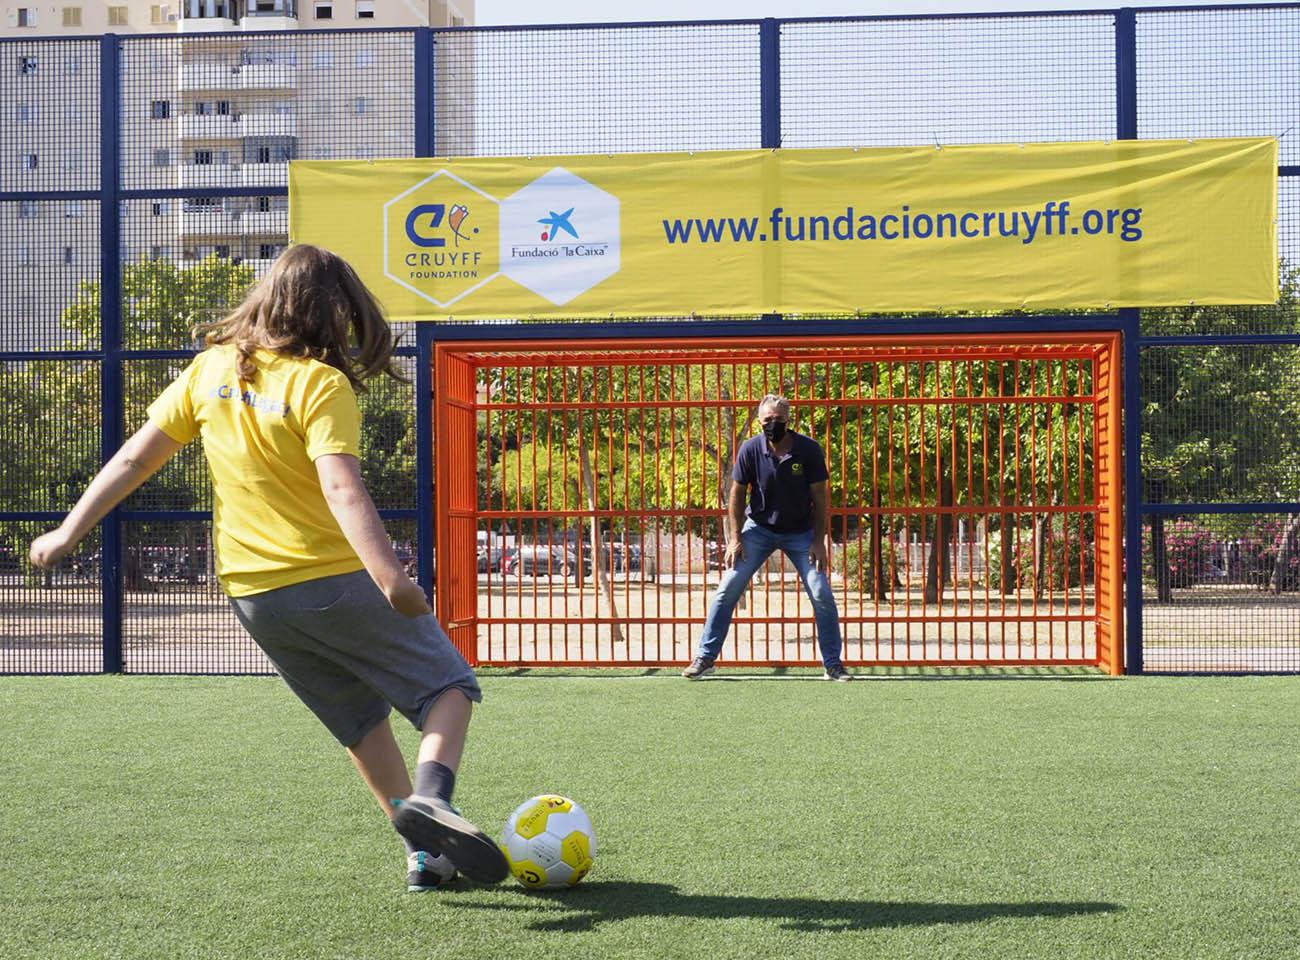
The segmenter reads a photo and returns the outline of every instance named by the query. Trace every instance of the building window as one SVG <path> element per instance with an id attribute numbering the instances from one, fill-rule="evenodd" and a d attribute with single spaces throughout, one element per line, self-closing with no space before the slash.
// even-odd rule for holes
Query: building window
<path id="1" fill-rule="evenodd" d="M 356 17 L 359 19 L 373 19 L 375 16 L 375 7 L 374 0 L 357 0 L 356 11 Z"/>
<path id="2" fill-rule="evenodd" d="M 274 260 L 278 255 L 278 245 L 274 244 L 268 244 L 264 243 L 259 245 L 259 258 L 265 260 Z"/>
<path id="3" fill-rule="evenodd" d="M 194 150 L 193 161 L 195 165 L 212 165 L 213 161 L 213 152 L 206 149 Z"/>
<path id="4" fill-rule="evenodd" d="M 271 163 L 271 154 L 270 147 L 266 146 L 258 146 L 255 151 L 255 158 L 254 162 L 259 163 Z"/>
<path id="5" fill-rule="evenodd" d="M 65 172 L 73 173 L 81 171 L 82 163 L 82 156 L 80 150 L 70 150 L 66 156 L 65 161 Z"/>
<path id="6" fill-rule="evenodd" d="M 128 7 L 124 5 L 116 5 L 108 7 L 108 24 L 111 26 L 124 26 L 128 25 Z"/>
<path id="7" fill-rule="evenodd" d="M 170 258 L 170 248 L 165 245 L 153 245 L 150 249 L 150 259 L 156 261 Z"/>
<path id="8" fill-rule="evenodd" d="M 357 52 L 356 61 L 357 67 L 361 68 L 374 67 L 376 60 L 375 51 L 372 49 L 362 49 Z"/>
<path id="9" fill-rule="evenodd" d="M 18 122 L 32 122 L 36 116 L 36 105 L 21 103 L 16 105 L 15 112 L 15 117 Z"/>
<path id="10" fill-rule="evenodd" d="M 27 200 L 22 200 L 19 205 L 19 217 L 25 219 L 31 219 L 36 218 L 39 214 L 39 205 L 37 201 Z"/>
<path id="11" fill-rule="evenodd" d="M 170 154 L 169 149 L 165 148 L 154 149 L 153 158 L 154 165 L 160 167 L 165 167 L 170 165 Z"/>
<path id="12" fill-rule="evenodd" d="M 150 106 L 150 119 L 166 119 L 170 117 L 170 100 L 152 100 Z"/>
<path id="13" fill-rule="evenodd" d="M 363 97 L 356 98 L 354 110 L 357 115 L 364 115 L 367 111 L 367 99 Z"/>
<path id="14" fill-rule="evenodd" d="M 62 249 L 62 263 L 65 265 L 72 265 L 74 262 L 74 248 L 71 246 L 64 246 Z"/>
<path id="15" fill-rule="evenodd" d="M 24 165 L 27 170 L 37 170 L 39 163 L 38 154 L 30 153 L 25 155 Z"/>
<path id="16" fill-rule="evenodd" d="M 464 17 L 459 15 L 453 14 L 450 18 L 450 26 L 457 28 L 464 27 L 465 23 Z"/>
<path id="17" fill-rule="evenodd" d="M 79 218 L 83 216 L 83 207 L 81 201 L 70 201 L 65 208 L 65 218 Z"/>
<path id="18" fill-rule="evenodd" d="M 82 11 L 80 7 L 64 7 L 62 11 L 63 23 L 63 27 L 80 27 L 82 24 Z"/>
<path id="19" fill-rule="evenodd" d="M 332 68 L 334 65 L 334 56 L 333 51 L 326 50 L 322 51 L 313 51 L 312 62 L 313 67 L 320 68 Z"/>
<path id="20" fill-rule="evenodd" d="M 314 7 L 316 20 L 324 20 L 333 19 L 333 6 L 332 2 L 317 2 Z"/>
<path id="21" fill-rule="evenodd" d="M 230 101 L 226 100 L 221 101 L 216 101 L 214 104 L 214 111 L 216 115 L 227 116 L 230 114 Z"/>
<path id="22" fill-rule="evenodd" d="M 26 55 L 18 57 L 18 71 L 20 75 L 29 76 L 37 73 L 38 63 L 36 56 L 27 56 Z"/>
<path id="23" fill-rule="evenodd" d="M 156 25 L 166 23 L 168 19 L 168 9 L 166 5 L 155 4 L 151 6 L 151 23 Z"/>
<path id="24" fill-rule="evenodd" d="M 151 212 L 153 216 L 162 216 L 169 215 L 170 211 L 170 201 L 154 201 L 151 206 Z"/>
<path id="25" fill-rule="evenodd" d="M 68 76 L 79 76 L 81 73 L 81 57 L 73 55 L 66 58 L 65 65 L 65 71 Z"/>
<path id="26" fill-rule="evenodd" d="M 24 247 L 20 249 L 19 258 L 19 266 L 32 266 L 32 256 L 30 247 Z"/>
<path id="27" fill-rule="evenodd" d="M 36 7 L 19 7 L 16 11 L 16 26 L 21 27 L 36 27 L 37 19 Z"/>
<path id="28" fill-rule="evenodd" d="M 230 255 L 230 246 L 227 244 L 218 244 L 213 246 L 213 251 L 218 258 L 223 259 L 229 259 Z"/>

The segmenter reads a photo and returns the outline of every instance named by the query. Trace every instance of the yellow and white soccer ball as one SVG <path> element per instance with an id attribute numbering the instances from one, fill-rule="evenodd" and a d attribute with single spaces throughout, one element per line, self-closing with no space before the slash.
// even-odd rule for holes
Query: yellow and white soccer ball
<path id="1" fill-rule="evenodd" d="M 501 845 L 507 857 L 512 873 L 521 884 L 536 889 L 569 887 L 578 883 L 591 869 L 596 853 L 596 840 L 590 817 L 580 805 L 566 797 L 555 795 L 539 795 L 524 802 L 511 815 L 505 826 Z"/>

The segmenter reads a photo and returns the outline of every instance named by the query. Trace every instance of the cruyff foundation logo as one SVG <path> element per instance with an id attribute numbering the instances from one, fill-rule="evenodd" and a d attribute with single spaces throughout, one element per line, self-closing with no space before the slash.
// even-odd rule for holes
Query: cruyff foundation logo
<path id="1" fill-rule="evenodd" d="M 499 208 L 495 198 L 444 168 L 386 203 L 384 210 L 384 265 L 386 277 L 440 307 L 449 307 L 499 274 Z"/>

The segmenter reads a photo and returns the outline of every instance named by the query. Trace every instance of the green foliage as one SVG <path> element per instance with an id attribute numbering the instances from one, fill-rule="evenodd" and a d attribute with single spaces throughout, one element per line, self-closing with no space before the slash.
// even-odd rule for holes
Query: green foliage
<path id="1" fill-rule="evenodd" d="M 845 582 L 849 589 L 870 594 L 876 581 L 873 575 L 873 552 L 869 527 L 863 527 L 860 539 L 853 538 L 839 549 L 840 560 L 832 560 L 836 568 L 844 571 Z M 897 544 L 891 539 L 882 535 L 880 546 L 880 553 L 883 584 L 887 592 L 892 591 L 897 568 Z"/>
<path id="2" fill-rule="evenodd" d="M 1300 455 L 1300 391 L 1294 389 L 1295 371 L 1300 364 L 1300 346 L 1274 344 L 1262 347 L 1199 345 L 1195 347 L 1147 348 L 1141 356 L 1142 421 L 1142 466 L 1148 497 L 1169 501 L 1291 499 L 1296 491 L 1297 459 Z M 1167 334 L 1217 334 L 1242 332 L 1243 321 L 1254 321 L 1277 333 L 1300 333 L 1300 271 L 1283 263 L 1281 270 L 1281 295 L 1277 306 L 1249 308 L 1193 307 L 1143 312 L 1145 332 Z"/>

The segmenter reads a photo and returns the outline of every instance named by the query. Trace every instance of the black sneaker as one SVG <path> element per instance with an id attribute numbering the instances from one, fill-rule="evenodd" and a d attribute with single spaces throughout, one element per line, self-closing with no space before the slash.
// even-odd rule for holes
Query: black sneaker
<path id="1" fill-rule="evenodd" d="M 417 850 L 438 850 L 464 875 L 477 882 L 487 884 L 499 883 L 510 873 L 506 857 L 496 843 L 473 824 L 461 816 L 445 801 L 435 798 L 412 795 L 401 802 L 393 821 L 394 828 Z"/>
<path id="2" fill-rule="evenodd" d="M 853 675 L 842 665 L 838 665 L 831 667 L 826 667 L 823 679 L 839 682 L 848 682 L 854 679 Z"/>
<path id="3" fill-rule="evenodd" d="M 423 892 L 435 889 L 453 881 L 456 876 L 456 868 L 446 856 L 421 851 L 407 854 L 408 872 L 407 876 L 408 892 Z"/>
<path id="4" fill-rule="evenodd" d="M 688 679 L 695 680 L 701 679 L 715 672 L 714 660 L 702 657 L 696 657 L 686 669 L 682 671 L 682 676 Z"/>

